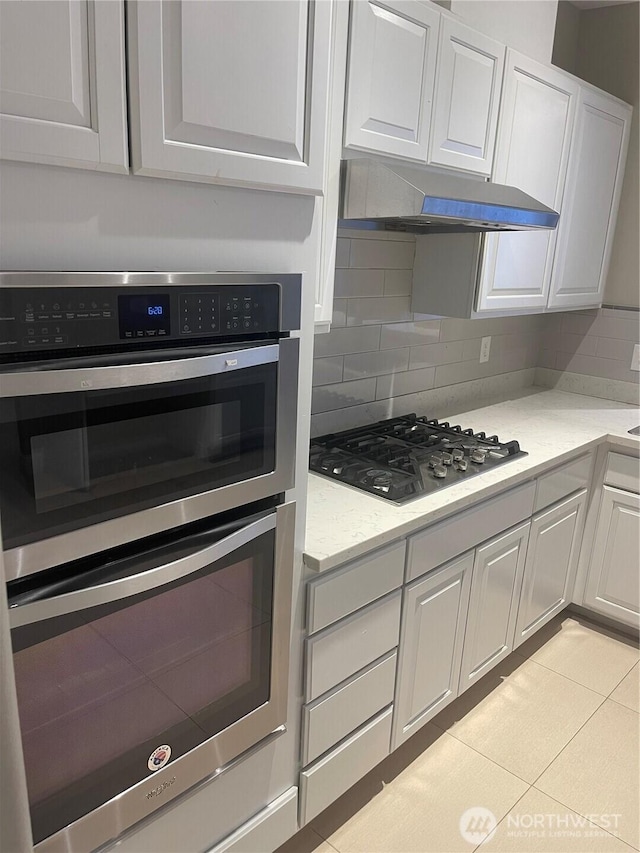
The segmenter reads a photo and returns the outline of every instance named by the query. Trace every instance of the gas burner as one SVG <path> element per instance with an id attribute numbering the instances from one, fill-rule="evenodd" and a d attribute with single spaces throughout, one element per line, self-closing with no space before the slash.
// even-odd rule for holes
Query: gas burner
<path id="1" fill-rule="evenodd" d="M 450 486 L 525 454 L 520 448 L 517 441 L 503 443 L 496 435 L 490 435 L 413 414 L 314 439 L 311 444 L 310 463 L 311 470 L 394 502 L 402 503 L 415 497 Z"/>

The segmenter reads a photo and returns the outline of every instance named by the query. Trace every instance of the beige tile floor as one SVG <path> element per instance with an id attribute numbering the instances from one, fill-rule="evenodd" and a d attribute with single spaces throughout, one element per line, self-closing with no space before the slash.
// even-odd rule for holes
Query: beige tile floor
<path id="1" fill-rule="evenodd" d="M 281 848 L 278 853 L 446 853 L 461 851 L 516 853 L 625 853 L 640 850 L 639 733 L 639 651 L 636 643 L 573 614 L 563 615 L 549 624 L 433 720 Z M 466 818 L 461 817 L 469 809 L 477 809 Z"/>

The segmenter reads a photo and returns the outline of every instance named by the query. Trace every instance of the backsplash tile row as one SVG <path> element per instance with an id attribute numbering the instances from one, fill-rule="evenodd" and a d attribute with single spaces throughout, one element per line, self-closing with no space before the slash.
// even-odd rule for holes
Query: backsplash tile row
<path id="1" fill-rule="evenodd" d="M 416 238 L 410 235 L 378 234 L 343 231 L 339 233 L 332 332 L 315 337 L 312 414 L 317 416 L 315 434 L 330 415 L 333 429 L 353 423 L 351 412 L 361 412 L 367 404 L 373 403 L 372 413 L 380 411 L 380 406 L 399 412 L 403 409 L 402 398 L 406 398 L 406 411 L 415 410 L 416 395 L 455 384 L 466 383 L 510 372 L 532 370 L 537 362 L 542 317 L 537 316 L 462 320 L 411 313 L 411 282 Z M 479 364 L 481 336 L 492 335 L 489 362 Z"/>
<path id="2" fill-rule="evenodd" d="M 638 385 L 639 373 L 630 369 L 634 345 L 640 341 L 640 316 L 637 311 L 619 309 L 603 308 L 598 310 L 560 314 L 548 317 L 542 336 L 538 366 L 542 368 L 625 382 Z"/>
<path id="3" fill-rule="evenodd" d="M 431 406 L 440 401 L 466 398 L 485 386 L 488 393 L 497 393 L 501 383 L 505 389 L 525 382 L 548 385 L 634 403 L 638 396 L 638 373 L 629 369 L 633 347 L 639 340 L 639 313 L 620 309 L 612 309 L 468 320 L 411 313 L 411 286 L 416 238 L 409 234 L 339 231 L 332 332 L 316 336 L 312 404 L 312 431 L 317 435 L 329 426 L 336 430 L 369 420 L 415 410 L 432 415 Z M 490 358 L 486 363 L 479 363 L 481 338 L 491 336 Z"/>

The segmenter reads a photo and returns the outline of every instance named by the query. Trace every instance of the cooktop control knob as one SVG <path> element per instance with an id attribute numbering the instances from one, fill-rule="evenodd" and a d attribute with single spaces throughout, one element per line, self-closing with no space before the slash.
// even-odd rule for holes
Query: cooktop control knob
<path id="1" fill-rule="evenodd" d="M 462 450 L 458 449 L 454 449 L 452 452 L 452 456 L 454 461 L 458 461 L 463 459 L 464 457 L 464 453 Z"/>
<path id="2" fill-rule="evenodd" d="M 442 454 L 442 464 L 446 466 L 451 466 L 451 465 L 453 461 L 453 455 L 450 453 L 446 452 Z"/>
<path id="3" fill-rule="evenodd" d="M 437 466 L 441 466 L 443 459 L 442 454 L 438 453 L 433 453 L 429 458 L 429 466 L 435 469 Z"/>
<path id="4" fill-rule="evenodd" d="M 471 454 L 471 461 L 476 462 L 474 463 L 480 464 L 484 463 L 486 458 L 487 453 L 484 449 L 478 448 L 473 450 Z"/>
<path id="5" fill-rule="evenodd" d="M 434 477 L 439 478 L 445 478 L 447 474 L 447 470 L 444 466 L 440 464 L 436 464 L 433 469 Z"/>
<path id="6" fill-rule="evenodd" d="M 468 462 L 466 459 L 462 458 L 461 459 L 457 459 L 454 464 L 455 464 L 455 468 L 460 471 L 466 471 L 468 467 Z"/>

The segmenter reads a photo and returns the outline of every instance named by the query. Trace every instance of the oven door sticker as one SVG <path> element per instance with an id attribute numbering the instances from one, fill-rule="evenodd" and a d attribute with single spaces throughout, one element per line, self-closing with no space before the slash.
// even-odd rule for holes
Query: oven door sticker
<path id="1" fill-rule="evenodd" d="M 168 745 L 161 745 L 152 752 L 147 762 L 149 770 L 156 771 L 162 768 L 169 762 L 171 755 L 171 747 Z"/>

